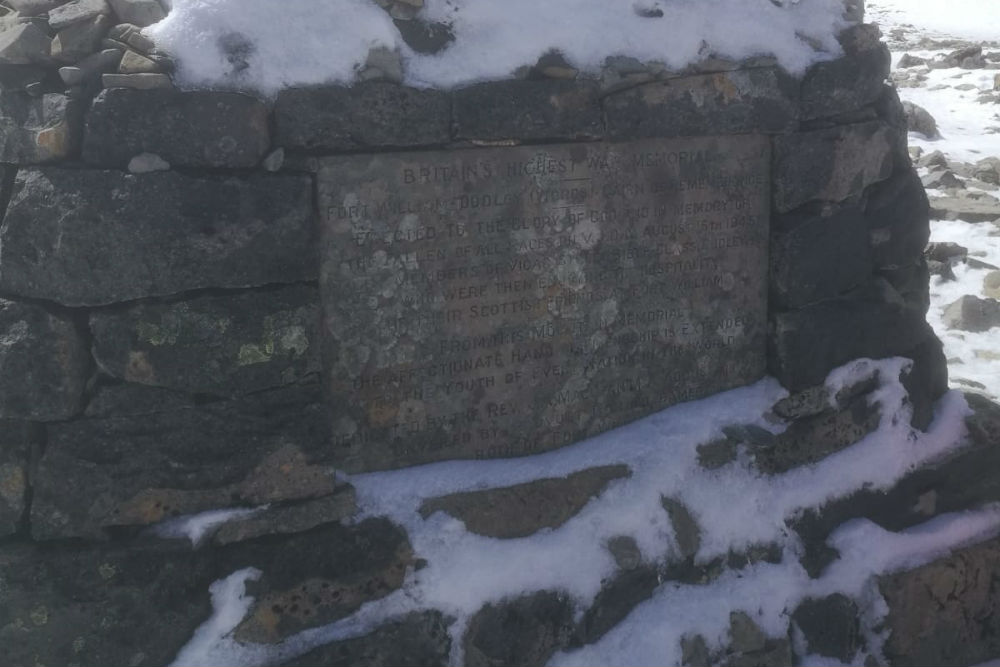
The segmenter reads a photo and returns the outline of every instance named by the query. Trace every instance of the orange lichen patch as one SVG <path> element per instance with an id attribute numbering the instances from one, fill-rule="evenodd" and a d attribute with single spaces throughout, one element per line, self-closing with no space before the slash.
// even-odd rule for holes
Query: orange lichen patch
<path id="1" fill-rule="evenodd" d="M 715 89 L 722 94 L 724 100 L 727 104 L 739 101 L 744 97 L 738 87 L 733 81 L 730 73 L 719 73 L 712 76 L 712 84 Z"/>
<path id="2" fill-rule="evenodd" d="M 50 157 L 65 157 L 69 152 L 68 137 L 68 130 L 65 124 L 60 123 L 59 125 L 39 131 L 36 136 L 36 144 L 41 148 L 48 153 Z"/>
<path id="3" fill-rule="evenodd" d="M 235 490 L 239 497 L 249 504 L 261 504 L 275 501 L 321 497 L 333 493 L 336 487 L 333 467 L 313 465 L 308 462 L 304 453 L 295 445 L 285 445 L 262 461 Z"/>

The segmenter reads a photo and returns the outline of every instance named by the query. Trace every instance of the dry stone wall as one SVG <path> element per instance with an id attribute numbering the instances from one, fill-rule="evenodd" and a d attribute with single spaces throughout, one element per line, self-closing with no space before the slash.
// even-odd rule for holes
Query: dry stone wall
<path id="1" fill-rule="evenodd" d="M 481 428 L 551 428 L 569 433 L 542 447 L 559 446 L 677 402 L 774 375 L 793 394 L 773 410 L 793 425 L 780 436 L 736 424 L 702 452 L 707 468 L 727 461 L 742 441 L 757 444 L 759 468 L 770 475 L 818 460 L 859 440 L 878 423 L 863 398 L 875 387 L 859 386 L 831 402 L 821 386 L 829 370 L 858 357 L 905 356 L 915 361 L 907 381 L 918 429 L 929 425 L 933 403 L 947 388 L 941 347 L 926 324 L 928 203 L 906 152 L 906 119 L 888 77 L 889 55 L 873 26 L 856 25 L 841 35 L 846 54 L 795 79 L 767 61 L 734 64 L 713 60 L 685 72 L 666 72 L 627 62 L 611 63 L 601 79 L 574 78 L 564 67 L 534 68 L 525 79 L 486 83 L 452 91 L 422 90 L 378 80 L 351 86 L 285 90 L 271 102 L 232 92 L 173 90 L 168 59 L 110 17 L 143 25 L 156 2 L 25 2 L 26 11 L 47 11 L 54 38 L 31 20 L 4 34 L 17 45 L 0 44 L 0 153 L 4 217 L 0 233 L 0 638 L 8 664 L 166 664 L 209 614 L 208 584 L 243 566 L 259 568 L 255 605 L 234 632 L 237 640 L 270 643 L 342 617 L 398 588 L 420 561 L 402 530 L 381 518 L 345 525 L 354 508 L 353 492 L 334 471 L 392 468 L 441 458 L 530 454 L 538 448 L 489 448 Z M 452 363 L 434 342 L 475 331 L 450 321 L 434 291 L 444 284 L 495 307 L 499 281 L 437 279 L 414 302 L 395 294 L 407 254 L 472 247 L 418 225 L 378 229 L 374 194 L 351 201 L 355 186 L 377 190 L 388 173 L 413 177 L 404 190 L 414 198 L 435 188 L 458 198 L 470 180 L 449 176 L 450 154 L 461 164 L 579 165 L 589 157 L 706 152 L 748 160 L 726 172 L 746 177 L 724 200 L 760 195 L 747 217 L 676 212 L 680 279 L 696 279 L 701 257 L 733 258 L 740 244 L 753 251 L 724 272 L 747 292 L 734 348 L 710 353 L 749 359 L 744 365 L 701 368 L 710 379 L 671 397 L 667 387 L 644 387 L 656 402 L 609 398 L 638 360 L 619 335 L 614 351 L 597 346 L 582 356 L 626 360 L 556 417 L 532 414 L 537 382 L 496 398 L 484 384 L 448 407 L 451 414 L 471 411 L 472 445 L 436 451 L 440 432 L 457 429 L 445 412 L 420 416 L 438 429 L 422 440 L 407 429 L 402 409 L 422 410 L 419 391 L 405 382 L 379 386 L 362 370 L 369 357 L 395 346 L 393 369 Z M 577 623 L 571 601 L 553 591 L 485 607 L 471 619 L 462 643 L 468 664 L 542 664 L 557 649 L 596 641 L 666 579 L 696 583 L 780 555 L 764 546 L 705 565 L 640 563 L 636 544 L 625 537 L 611 546 L 621 570 Z M 483 534 L 511 538 L 560 524 L 627 469 L 608 468 L 479 494 L 459 494 L 429 501 L 426 510 L 451 512 Z M 431 612 L 400 618 L 371 635 L 315 650 L 295 664 L 445 662 L 450 652 L 447 617 Z M 848 518 L 878 514 L 912 526 L 910 498 L 922 484 L 906 482 L 886 498 L 860 495 L 801 519 L 805 567 L 816 573 L 834 556 L 823 550 L 828 532 Z M 590 219 L 569 211 L 564 229 L 588 289 L 646 284 L 640 309 L 657 312 L 657 290 L 674 299 L 669 280 L 642 282 L 663 255 L 646 264 L 606 263 L 581 235 Z M 815 653 L 850 657 L 858 647 L 854 602 L 837 598 L 804 604 L 794 618 Z M 687 664 L 792 664 L 790 641 L 764 637 L 749 618 L 735 617 L 729 653 L 711 656 L 701 637 L 684 644 Z M 884 582 L 893 613 L 893 664 L 960 651 L 951 644 L 913 639 L 911 612 L 932 569 Z M 198 550 L 146 535 L 142 529 L 180 515 L 269 504 L 268 511 L 227 524 Z M 568 349 L 619 331 L 603 325 L 584 330 L 586 341 L 562 331 L 536 350 L 558 363 L 524 362 L 523 372 L 574 370 Z M 917 472 L 941 488 L 941 505 L 955 510 L 998 498 L 992 484 L 956 489 L 934 470 Z M 640 236 L 614 246 L 611 232 L 647 228 L 638 214 L 599 226 L 604 245 L 628 259 L 652 243 Z M 663 499 L 689 557 L 698 550 L 697 525 L 682 504 Z M 491 493 L 546 509 L 496 518 Z M 706 320 L 726 316 L 731 289 L 702 294 Z M 59 71 L 56 66 L 84 38 L 109 47 Z M 657 181 L 622 179 L 614 170 L 587 198 Z M 474 377 L 506 378 L 512 356 L 537 351 L 515 339 L 503 341 L 504 371 Z M 985 436 L 970 458 L 942 464 L 974 469 L 996 443 Z M 539 299 L 565 295 L 513 275 Z M 684 242 L 712 238 L 717 254 L 700 255 Z M 387 271 L 342 274 L 344 265 L 371 266 L 377 257 Z M 421 310 L 444 318 L 418 336 Z M 405 334 L 377 317 L 398 308 Z M 492 216 L 455 216 L 454 224 L 490 224 Z M 43 37 L 51 43 L 47 58 L 29 55 Z M 363 425 L 392 427 L 375 435 L 358 436 Z M 712 338 L 695 330 L 689 350 Z M 504 405 L 527 417 L 508 423 Z M 815 618 L 839 619 L 836 633 Z M 613 418 L 591 420 L 610 404 Z"/>

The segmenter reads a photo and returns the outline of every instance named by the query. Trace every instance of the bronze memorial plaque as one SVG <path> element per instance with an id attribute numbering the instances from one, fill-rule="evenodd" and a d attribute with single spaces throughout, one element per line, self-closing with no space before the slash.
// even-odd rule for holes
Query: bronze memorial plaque
<path id="1" fill-rule="evenodd" d="M 676 404 L 755 381 L 764 375 L 769 201 L 769 141 L 756 135 L 380 154 L 323 159 L 318 176 L 323 233 L 321 287 L 324 312 L 324 354 L 334 421 L 336 460 L 347 472 L 394 468 L 447 459 L 522 456 L 563 446 Z"/>

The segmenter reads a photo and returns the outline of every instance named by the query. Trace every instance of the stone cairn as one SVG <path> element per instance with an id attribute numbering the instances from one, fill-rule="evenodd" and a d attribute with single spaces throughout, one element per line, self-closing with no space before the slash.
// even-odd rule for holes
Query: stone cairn
<path id="1" fill-rule="evenodd" d="M 738 423 L 700 449 L 707 468 L 730 461 L 740 443 L 754 445 L 761 474 L 779 474 L 848 447 L 878 425 L 867 399 L 878 381 L 865 382 L 831 399 L 821 385 L 829 370 L 858 357 L 907 356 L 915 362 L 906 380 L 917 429 L 930 424 L 933 403 L 947 388 L 942 348 L 926 325 L 928 204 L 906 149 L 906 117 L 888 78 L 890 57 L 875 27 L 858 23 L 842 33 L 845 55 L 793 79 L 766 58 L 738 64 L 711 57 L 682 73 L 628 58 L 612 58 L 598 78 L 584 77 L 554 52 L 509 80 L 448 91 L 409 89 L 388 54 L 373 53 L 358 85 L 286 90 L 272 104 L 241 93 L 176 90 L 170 82 L 171 62 L 139 30 L 164 15 L 156 0 L 7 0 L 0 40 L 0 203 L 0 588 L 0 652 L 6 665 L 161 665 L 169 663 L 211 613 L 209 585 L 239 569 L 254 566 L 264 574 L 247 590 L 256 600 L 233 634 L 237 641 L 270 643 L 341 618 L 401 587 L 408 572 L 423 566 L 403 530 L 382 517 L 346 523 L 355 510 L 353 489 L 337 480 L 328 407 L 323 397 L 315 159 L 348 153 L 731 134 L 765 134 L 773 144 L 767 369 L 793 393 L 771 410 L 789 426 L 780 436 Z M 1000 541 L 993 540 L 878 582 L 888 606 L 889 639 L 881 651 L 865 644 L 859 602 L 836 594 L 789 610 L 789 635 L 767 638 L 746 614 L 733 614 L 730 645 L 720 652 L 697 636 L 684 639 L 684 664 L 793 665 L 792 623 L 811 653 L 875 664 L 973 664 L 1000 656 L 1000 618 L 991 584 L 1000 574 Z M 694 563 L 700 536 L 692 511 L 666 498 L 662 504 L 678 535 L 680 559 L 645 562 L 630 537 L 607 544 L 620 568 L 585 611 L 554 590 L 487 605 L 472 617 L 461 640 L 468 665 L 544 664 L 555 650 L 597 641 L 666 580 L 701 585 L 725 572 L 783 555 L 767 545 L 708 563 Z M 825 540 L 838 525 L 861 516 L 897 531 L 949 512 L 1000 500 L 996 476 L 1000 421 L 997 406 L 971 396 L 970 445 L 928 468 L 914 471 L 888 492 L 861 490 L 788 522 L 803 541 L 802 566 L 814 577 L 839 556 Z M 474 531 L 508 540 L 562 524 L 626 469 L 615 465 L 558 479 L 428 500 L 421 512 L 452 512 Z M 290 664 L 445 664 L 451 651 L 450 618 L 429 610 L 394 620 L 365 636 L 320 647 Z M 265 504 L 271 509 L 207 532 L 198 550 L 184 540 L 151 537 L 145 529 L 180 515 Z M 425 49 L 447 48 L 449 29 L 419 21 L 420 0 L 384 1 L 406 40 Z M 548 510 L 496 518 L 490 508 L 507 504 Z M 240 39 L 219 47 L 239 54 Z"/>

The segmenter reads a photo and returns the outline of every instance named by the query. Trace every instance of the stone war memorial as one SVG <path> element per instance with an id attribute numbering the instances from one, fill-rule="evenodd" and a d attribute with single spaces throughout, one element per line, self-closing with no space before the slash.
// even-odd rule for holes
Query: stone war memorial
<path id="1" fill-rule="evenodd" d="M 858 2 L 762 0 L 755 9 L 811 57 L 795 61 L 779 39 L 769 54 L 755 40 L 736 57 L 704 34 L 683 65 L 612 53 L 590 68 L 569 47 L 544 49 L 502 77 L 478 73 L 447 86 L 432 69 L 463 48 L 480 0 L 462 0 L 447 21 L 437 0 L 349 0 L 338 11 L 376 29 L 347 80 L 253 79 L 273 53 L 229 22 L 192 27 L 225 3 L 142 0 L 3 0 L 0 44 L 0 662 L 13 667 L 72 665 L 521 665 L 572 664 L 754 665 L 975 665 L 1000 658 L 996 468 L 1000 407 L 979 396 L 949 391 L 943 349 L 928 324 L 928 200 L 908 155 L 906 118 L 889 76 L 889 52 Z M 638 35 L 707 10 L 660 1 L 621 8 Z M 224 67 L 219 80 L 178 39 L 179 24 Z M 830 16 L 828 40 L 795 32 Z M 356 26 L 323 43 L 349 45 Z M 286 48 L 311 48 L 293 33 Z"/>

